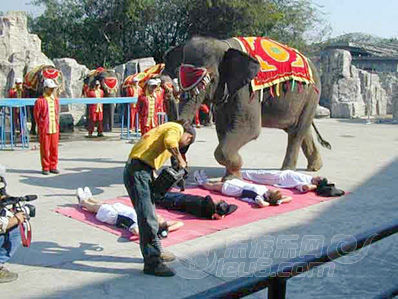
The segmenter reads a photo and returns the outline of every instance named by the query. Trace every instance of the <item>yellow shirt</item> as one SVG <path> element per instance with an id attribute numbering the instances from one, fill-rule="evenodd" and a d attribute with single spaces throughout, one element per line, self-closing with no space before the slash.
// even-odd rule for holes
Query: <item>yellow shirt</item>
<path id="1" fill-rule="evenodd" d="M 178 148 L 181 137 L 183 133 L 183 128 L 180 124 L 173 122 L 169 122 L 153 129 L 148 132 L 143 136 L 139 142 L 134 145 L 129 156 L 129 159 L 138 159 L 147 164 L 155 169 L 159 169 L 165 162 L 165 161 L 171 157 L 171 153 L 167 150 L 173 148 Z"/>
<path id="2" fill-rule="evenodd" d="M 48 134 L 53 134 L 57 133 L 57 129 L 55 113 L 55 100 L 53 96 L 54 95 L 49 96 L 45 95 L 44 98 L 46 99 L 48 106 L 49 119 L 49 123 Z"/>
<path id="3" fill-rule="evenodd" d="M 101 103 L 97 103 L 96 107 L 96 111 L 97 113 L 99 112 L 103 112 L 103 111 L 102 107 L 103 108 Z M 100 98 L 102 97 L 101 92 L 101 90 L 95 90 L 95 92 L 96 98 Z"/>
<path id="4" fill-rule="evenodd" d="M 148 100 L 148 113 L 146 126 L 155 126 L 154 117 L 155 111 L 156 97 L 153 92 L 153 94 L 148 94 L 146 95 Z"/>

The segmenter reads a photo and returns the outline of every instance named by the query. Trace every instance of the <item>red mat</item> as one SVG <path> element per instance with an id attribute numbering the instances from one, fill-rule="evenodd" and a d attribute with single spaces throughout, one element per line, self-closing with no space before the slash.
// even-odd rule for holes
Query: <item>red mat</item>
<path id="1" fill-rule="evenodd" d="M 293 200 L 289 203 L 278 206 L 270 206 L 260 209 L 246 202 L 234 198 L 228 197 L 198 188 L 192 188 L 185 191 L 186 193 L 204 196 L 210 194 L 216 200 L 225 200 L 230 203 L 236 204 L 238 208 L 234 213 L 221 220 L 211 220 L 199 219 L 187 214 L 175 211 L 170 211 L 162 209 L 157 209 L 158 214 L 162 215 L 167 220 L 178 220 L 184 222 L 184 226 L 180 229 L 170 233 L 168 237 L 162 240 L 162 244 L 166 247 L 216 232 L 225 229 L 241 226 L 256 221 L 288 212 L 304 208 L 332 198 L 319 197 L 315 193 L 311 192 L 304 194 L 297 193 L 295 190 L 280 190 L 284 194 L 293 197 Z M 94 215 L 81 209 L 77 205 L 74 207 L 62 207 L 55 210 L 58 213 L 100 228 L 104 230 L 123 237 L 138 243 L 138 237 L 132 235 L 128 232 L 100 222 L 96 219 Z M 127 205 L 131 205 L 130 198 L 118 198 L 107 201 L 110 203 L 119 202 Z"/>

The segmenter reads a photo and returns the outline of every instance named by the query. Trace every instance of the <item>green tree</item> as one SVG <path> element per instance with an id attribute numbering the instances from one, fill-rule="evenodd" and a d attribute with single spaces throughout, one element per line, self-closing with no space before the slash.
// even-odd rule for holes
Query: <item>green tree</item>
<path id="1" fill-rule="evenodd" d="M 45 11 L 43 15 L 30 20 L 30 29 L 42 39 L 43 50 L 50 58 L 73 57 L 79 62 L 92 68 L 100 65 L 109 66 L 120 64 L 130 59 L 148 56 L 154 56 L 156 60 L 160 61 L 165 51 L 171 47 L 182 43 L 190 37 L 197 35 L 212 36 L 218 38 L 226 38 L 234 36 L 268 36 L 301 49 L 306 47 L 307 33 L 315 28 L 320 29 L 324 27 L 319 9 L 309 0 L 199 0 L 195 1 L 183 0 L 33 0 L 35 5 L 44 5 Z"/>

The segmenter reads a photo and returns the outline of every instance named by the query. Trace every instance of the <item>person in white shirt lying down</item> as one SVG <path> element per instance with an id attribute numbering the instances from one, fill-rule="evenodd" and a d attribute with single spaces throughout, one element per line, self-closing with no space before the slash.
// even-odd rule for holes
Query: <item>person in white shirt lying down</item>
<path id="1" fill-rule="evenodd" d="M 95 199 L 92 194 L 89 188 L 85 187 L 86 188 L 78 188 L 76 192 L 80 207 L 90 212 L 95 214 L 97 220 L 109 224 L 114 225 L 117 227 L 126 229 L 135 235 L 139 234 L 136 210 L 133 207 L 119 203 L 115 203 L 111 204 Z M 167 237 L 168 232 L 177 230 L 184 225 L 182 221 L 166 221 L 162 216 L 158 215 L 159 229 L 158 234 L 160 238 Z"/>
<path id="2" fill-rule="evenodd" d="M 238 197 L 245 201 L 250 202 L 256 203 L 258 207 L 265 207 L 271 205 L 280 205 L 280 204 L 289 202 L 293 199 L 287 196 L 283 196 L 279 190 L 269 190 L 265 185 L 259 185 L 248 182 L 238 179 L 234 179 L 228 180 L 224 182 L 209 182 L 208 178 L 203 170 L 199 171 L 195 171 L 194 176 L 195 181 L 202 187 L 207 190 L 220 192 L 225 195 L 234 197 Z"/>
<path id="3" fill-rule="evenodd" d="M 251 181 L 255 183 L 261 184 L 272 185 L 277 187 L 286 188 L 294 188 L 302 192 L 306 192 L 316 190 L 319 183 L 326 178 L 319 176 L 315 176 L 315 177 L 294 171 L 290 170 L 273 171 L 267 170 L 258 169 L 254 170 L 245 170 L 241 171 L 242 177 L 243 179 Z"/>

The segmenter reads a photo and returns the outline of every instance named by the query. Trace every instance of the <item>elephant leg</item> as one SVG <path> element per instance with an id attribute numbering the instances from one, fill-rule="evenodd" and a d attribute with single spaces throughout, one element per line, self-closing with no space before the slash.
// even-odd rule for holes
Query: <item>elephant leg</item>
<path id="1" fill-rule="evenodd" d="M 230 107 L 224 106 L 225 109 L 218 109 L 216 116 L 216 126 L 219 143 L 214 153 L 215 159 L 222 165 L 226 167 L 226 173 L 224 179 L 228 179 L 232 177 L 241 177 L 240 171 L 243 164 L 242 158 L 239 153 L 240 148 L 252 140 L 256 139 L 259 135 L 261 130 L 260 123 L 261 116 L 259 112 L 261 108 L 259 102 L 248 105 L 239 105 L 236 107 Z"/>
<path id="2" fill-rule="evenodd" d="M 304 137 L 301 147 L 305 156 L 306 156 L 308 163 L 307 167 L 307 171 L 318 171 L 322 166 L 323 165 L 321 156 L 315 144 L 312 134 L 311 129 L 309 129 Z"/>
<path id="3" fill-rule="evenodd" d="M 302 137 L 301 134 L 297 134 L 296 132 L 288 132 L 288 143 L 285 157 L 283 162 L 282 169 L 283 170 L 289 169 L 292 170 L 296 170 L 296 168 L 298 156 L 303 139 L 303 135 Z"/>

